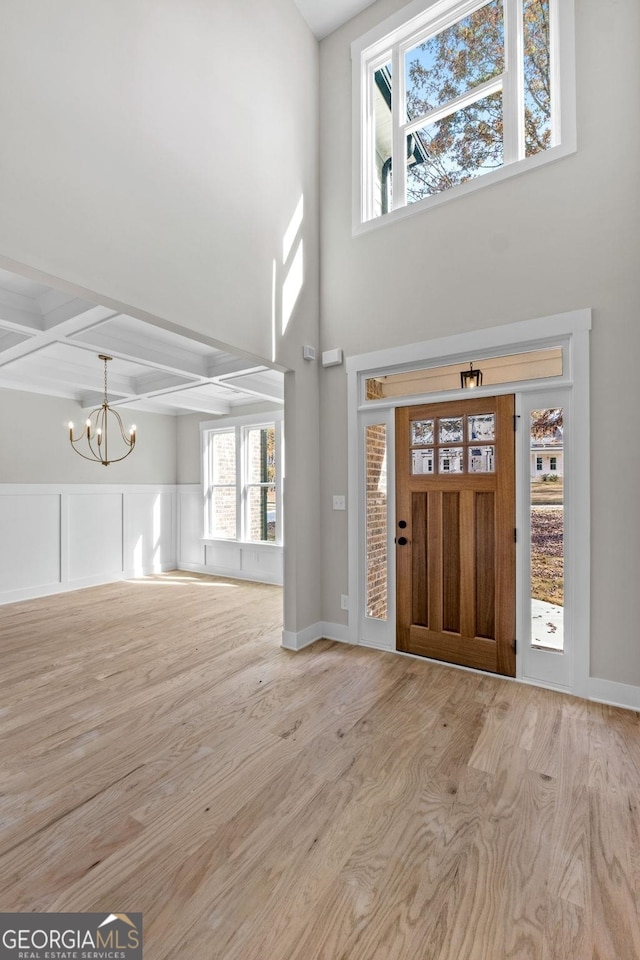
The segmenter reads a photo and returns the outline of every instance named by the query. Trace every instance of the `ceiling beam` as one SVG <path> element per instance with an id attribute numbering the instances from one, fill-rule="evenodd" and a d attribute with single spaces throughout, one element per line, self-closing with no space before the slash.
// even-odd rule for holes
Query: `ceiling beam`
<path id="1" fill-rule="evenodd" d="M 254 374 L 254 375 L 235 377 L 227 379 L 221 384 L 255 396 L 259 398 L 282 403 L 284 398 L 284 382 L 279 383 L 267 378 L 261 378 L 260 374 Z"/>
<path id="2" fill-rule="evenodd" d="M 268 368 L 263 365 L 258 365 L 254 364 L 248 365 L 248 361 L 228 354 L 223 353 L 214 358 L 209 362 L 206 375 L 209 380 L 219 380 L 220 382 L 228 377 L 242 374 L 247 375 L 264 371 Z"/>
<path id="3" fill-rule="evenodd" d="M 186 374 L 203 380 L 208 377 L 208 363 L 207 358 L 178 349 L 166 350 L 150 344 L 137 336 L 125 337 L 120 334 L 112 334 L 105 323 L 104 328 L 99 324 L 74 336 L 70 341 L 75 344 L 89 346 L 98 351 L 107 351 L 121 359 L 151 364 L 155 367 L 161 367 L 168 374 L 182 375 Z"/>

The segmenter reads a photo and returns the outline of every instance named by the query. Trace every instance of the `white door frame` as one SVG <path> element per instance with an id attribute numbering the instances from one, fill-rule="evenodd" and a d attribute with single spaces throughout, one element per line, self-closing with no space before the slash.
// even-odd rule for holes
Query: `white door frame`
<path id="1" fill-rule="evenodd" d="M 395 500 L 393 483 L 394 417 L 395 407 L 461 398 L 461 391 L 379 400 L 365 400 L 365 380 L 369 377 L 428 366 L 481 361 L 484 357 L 506 355 L 561 345 L 563 349 L 563 372 L 560 377 L 477 388 L 480 394 L 515 393 L 518 413 L 523 407 L 522 398 L 529 394 L 548 395 L 551 407 L 553 392 L 562 392 L 564 406 L 568 408 L 568 427 L 565 431 L 565 502 L 571 506 L 566 515 L 565 540 L 568 545 L 566 561 L 566 621 L 564 667 L 558 671 L 558 655 L 535 650 L 535 657 L 523 652 L 530 635 L 528 544 L 516 544 L 517 586 L 517 678 L 523 681 L 570 691 L 580 696 L 589 696 L 589 590 L 590 586 L 589 403 L 589 331 L 591 327 L 591 309 L 582 310 L 480 330 L 351 357 L 345 362 L 348 380 L 349 554 L 349 641 L 395 651 Z M 388 512 L 388 620 L 375 622 L 365 617 L 365 499 L 363 495 L 364 424 L 385 423 L 387 427 Z M 517 435 L 516 507 L 519 527 L 528 529 L 528 505 L 521 480 L 526 447 L 528 464 L 528 431 L 521 427 Z"/>

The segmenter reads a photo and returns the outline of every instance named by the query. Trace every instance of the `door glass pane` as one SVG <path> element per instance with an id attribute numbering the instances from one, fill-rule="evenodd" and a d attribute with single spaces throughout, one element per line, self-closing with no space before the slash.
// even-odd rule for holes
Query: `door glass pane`
<path id="1" fill-rule="evenodd" d="M 434 420 L 427 420 L 425 421 L 412 421 L 411 426 L 412 433 L 411 438 L 412 445 L 419 445 L 432 444 L 434 441 Z"/>
<path id="2" fill-rule="evenodd" d="M 464 441 L 463 430 L 463 417 L 455 417 L 453 418 L 443 418 L 439 420 L 439 443 L 457 443 Z"/>
<path id="3" fill-rule="evenodd" d="M 530 412 L 531 540 L 531 644 L 536 647 L 562 651 L 564 643 L 564 513 L 563 476 L 563 408 L 549 408 Z M 556 469 L 550 469 L 553 461 Z"/>
<path id="4" fill-rule="evenodd" d="M 469 447 L 469 454 L 468 469 L 469 473 L 493 473 L 495 469 L 495 448 L 491 445 L 479 447 Z"/>
<path id="5" fill-rule="evenodd" d="M 441 447 L 439 450 L 439 473 L 463 473 L 463 447 Z"/>
<path id="6" fill-rule="evenodd" d="M 434 474 L 434 452 L 433 447 L 421 450 L 416 450 L 412 451 L 412 475 Z"/>
<path id="7" fill-rule="evenodd" d="M 491 441 L 495 439 L 495 414 L 483 414 L 481 415 L 472 415 L 467 417 L 468 429 L 468 440 L 474 442 Z"/>
<path id="8" fill-rule="evenodd" d="M 385 424 L 366 425 L 365 432 L 366 509 L 366 617 L 387 620 L 387 436 Z"/>

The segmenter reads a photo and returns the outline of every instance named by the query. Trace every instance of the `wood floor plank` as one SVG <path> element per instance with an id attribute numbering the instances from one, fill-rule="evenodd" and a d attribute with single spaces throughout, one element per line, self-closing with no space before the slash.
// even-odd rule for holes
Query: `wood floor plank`
<path id="1" fill-rule="evenodd" d="M 485 675 L 323 640 L 295 654 L 280 647 L 282 602 L 279 588 L 175 572 L 0 608 L 0 906 L 1 910 L 142 911 L 146 960 L 390 960 L 636 960 L 640 955 L 640 715 Z"/>

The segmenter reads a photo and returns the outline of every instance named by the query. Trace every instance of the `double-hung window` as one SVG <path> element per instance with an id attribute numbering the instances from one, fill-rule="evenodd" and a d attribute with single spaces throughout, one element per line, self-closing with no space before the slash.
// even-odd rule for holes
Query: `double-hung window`
<path id="1" fill-rule="evenodd" d="M 354 115 L 359 121 L 354 154 L 354 229 L 425 207 L 575 150 L 575 131 L 573 83 L 572 0 L 417 0 L 352 45 L 354 92 Z"/>
<path id="2" fill-rule="evenodd" d="M 203 427 L 203 460 L 205 507 L 205 538 L 210 539 L 233 540 L 242 542 L 281 543 L 281 418 L 265 422 L 235 423 L 215 428 Z"/>

